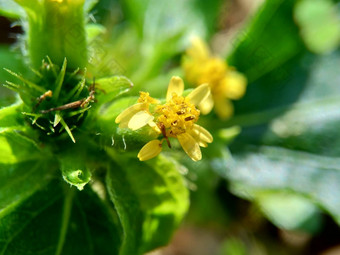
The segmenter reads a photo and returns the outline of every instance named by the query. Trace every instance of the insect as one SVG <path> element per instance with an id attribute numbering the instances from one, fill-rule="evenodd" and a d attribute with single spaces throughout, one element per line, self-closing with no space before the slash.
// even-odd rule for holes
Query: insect
<path id="1" fill-rule="evenodd" d="M 80 100 L 75 101 L 64 105 L 53 108 L 51 108 L 46 110 L 42 110 L 39 112 L 44 113 L 48 113 L 54 111 L 59 111 L 63 110 L 79 108 L 79 107 L 83 108 L 85 107 L 91 102 L 95 100 L 95 79 L 94 79 L 93 83 L 89 88 L 89 92 L 90 90 L 89 96 Z"/>

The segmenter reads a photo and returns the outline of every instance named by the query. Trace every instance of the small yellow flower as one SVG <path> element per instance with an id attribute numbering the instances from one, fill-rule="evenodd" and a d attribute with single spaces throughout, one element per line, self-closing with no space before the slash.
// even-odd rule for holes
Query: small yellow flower
<path id="1" fill-rule="evenodd" d="M 210 93 L 210 89 L 208 84 L 202 84 L 195 89 L 185 97 L 181 96 L 184 90 L 184 85 L 183 80 L 179 77 L 173 76 L 169 84 L 166 97 L 166 103 L 160 104 L 158 100 L 151 98 L 148 93 L 141 92 L 137 104 L 133 105 L 122 112 L 116 119 L 116 123 L 119 123 L 119 127 L 123 128 L 127 127 L 133 130 L 139 129 L 144 126 L 148 125 L 157 133 L 163 137 L 161 140 L 153 140 L 144 145 L 138 154 L 138 158 L 142 161 L 150 159 L 156 156 L 161 152 L 163 142 L 166 140 L 169 147 L 171 148 L 169 138 L 177 138 L 183 149 L 192 160 L 197 161 L 202 158 L 200 147 L 207 147 L 207 144 L 213 141 L 212 135 L 204 128 L 196 124 L 200 114 L 200 112 L 195 106 L 209 97 Z M 150 113 L 150 104 L 156 105 Z"/>
<path id="2" fill-rule="evenodd" d="M 187 51 L 183 61 L 183 68 L 185 72 L 187 80 L 192 84 L 196 86 L 203 83 L 209 83 L 211 90 L 211 95 L 206 100 L 199 104 L 199 108 L 203 114 L 209 113 L 213 107 L 218 116 L 222 119 L 228 119 L 233 113 L 233 106 L 230 100 L 240 99 L 244 94 L 246 89 L 247 81 L 244 75 L 236 71 L 233 67 L 229 67 L 225 61 L 220 58 L 212 56 L 206 44 L 200 38 L 193 38 L 191 47 Z"/>
<path id="3" fill-rule="evenodd" d="M 151 123 L 154 118 L 149 111 L 149 108 L 151 104 L 157 104 L 160 102 L 159 101 L 149 96 L 149 93 L 144 92 L 140 92 L 140 96 L 137 102 L 137 104 L 135 104 L 126 109 L 120 114 L 119 114 L 114 122 L 119 123 L 119 128 L 129 128 L 133 130 L 136 130 L 143 127 L 148 124 L 153 124 Z"/>

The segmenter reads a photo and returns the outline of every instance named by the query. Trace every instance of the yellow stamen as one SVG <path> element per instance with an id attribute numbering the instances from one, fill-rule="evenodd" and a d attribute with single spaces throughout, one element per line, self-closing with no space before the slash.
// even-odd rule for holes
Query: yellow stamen
<path id="1" fill-rule="evenodd" d="M 155 104 L 159 103 L 159 101 L 151 97 L 150 97 L 148 92 L 140 92 L 140 96 L 138 100 L 138 103 L 144 103 L 149 105 L 151 104 Z"/>
<path id="2" fill-rule="evenodd" d="M 169 137 L 175 137 L 179 134 L 185 133 L 187 130 L 192 128 L 194 124 L 198 119 L 200 113 L 198 109 L 191 103 L 190 103 L 188 98 L 185 98 L 174 93 L 171 99 L 166 103 L 157 107 L 156 112 L 159 116 L 156 122 L 160 128 L 160 126 L 164 127 L 166 131 L 166 135 Z"/>

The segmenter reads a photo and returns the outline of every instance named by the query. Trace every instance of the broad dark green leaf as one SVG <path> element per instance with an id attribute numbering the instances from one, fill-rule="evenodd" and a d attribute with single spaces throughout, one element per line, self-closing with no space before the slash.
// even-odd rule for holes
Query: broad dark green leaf
<path id="1" fill-rule="evenodd" d="M 123 230 L 123 244 L 120 253 L 122 255 L 137 254 L 142 254 L 163 245 L 167 244 L 172 235 L 174 230 L 178 225 L 182 219 L 188 208 L 188 191 L 184 185 L 184 181 L 178 170 L 178 165 L 172 161 L 162 156 L 146 162 L 139 162 L 137 158 L 122 157 L 119 155 L 109 151 L 112 157 L 116 159 L 119 165 L 111 164 L 107 177 L 107 185 L 111 199 L 117 211 Z"/>
<path id="2" fill-rule="evenodd" d="M 23 197 L 18 203 L 5 208 L 0 211 L 0 250 L 1 254 L 8 255 L 16 254 L 20 255 L 29 254 L 55 255 L 82 254 L 118 254 L 119 234 L 115 228 L 114 222 L 112 216 L 108 210 L 94 193 L 89 189 L 79 192 L 69 187 L 58 179 L 47 183 L 45 187 L 35 191 L 28 197 Z"/>
<path id="3" fill-rule="evenodd" d="M 251 83 L 264 75 L 275 70 L 278 81 L 284 74 L 284 70 L 282 66 L 290 60 L 298 55 L 304 47 L 299 35 L 299 30 L 293 19 L 293 12 L 296 0 L 271 0 L 264 3 L 260 10 L 251 22 L 247 30 L 239 35 L 239 38 L 234 42 L 235 48 L 229 59 L 230 63 L 247 76 Z"/>
<path id="4" fill-rule="evenodd" d="M 340 55 L 338 51 L 332 54 L 323 56 L 316 56 L 306 55 L 298 65 L 309 63 L 304 67 L 309 69 L 309 77 L 302 77 L 304 73 L 296 72 L 289 81 L 289 86 L 295 86 L 295 91 L 299 90 L 297 84 L 304 79 L 303 90 L 299 92 L 299 101 L 286 107 L 277 107 L 276 109 L 238 116 L 233 121 L 244 127 L 242 133 L 235 141 L 231 148 L 235 160 L 230 157 L 224 161 L 215 161 L 215 169 L 230 180 L 237 188 L 239 195 L 243 192 L 248 194 L 260 204 L 266 204 L 267 197 L 263 197 L 262 194 L 271 194 L 283 191 L 289 191 L 295 195 L 302 196 L 326 211 L 340 224 L 339 204 L 336 198 L 338 190 L 339 175 L 340 145 L 340 106 L 339 87 L 333 85 L 339 83 L 340 79 L 337 68 L 340 62 Z M 282 220 L 281 216 L 272 211 L 267 214 L 275 222 Z M 295 218 L 296 222 L 281 225 L 293 225 L 302 219 Z M 222 162 L 228 165 L 229 170 L 227 171 Z"/>
<path id="5" fill-rule="evenodd" d="M 229 63 L 247 76 L 249 82 L 245 96 L 239 101 L 234 102 L 235 110 L 236 115 L 253 112 L 258 112 L 275 108 L 279 106 L 285 106 L 296 101 L 305 84 L 309 70 L 305 67 L 307 63 L 302 64 L 301 58 L 305 55 L 306 51 L 305 46 L 301 39 L 299 30 L 293 18 L 293 13 L 296 1 L 292 0 L 274 0 L 270 1 L 265 1 L 262 7 L 245 32 L 241 32 L 238 41 L 234 41 L 235 49 L 229 58 Z M 299 75 L 297 80 L 291 81 L 295 75 Z"/>
<path id="6" fill-rule="evenodd" d="M 282 84 L 281 98 L 299 97 L 298 103 L 281 105 L 281 101 L 276 101 L 277 107 L 273 106 L 275 101 L 270 101 L 272 107 L 268 109 L 247 114 L 240 114 L 236 116 L 228 123 L 231 125 L 240 125 L 242 127 L 242 132 L 234 145 L 238 146 L 245 143 L 275 145 L 332 156 L 336 156 L 340 155 L 340 151 L 337 146 L 340 142 L 339 134 L 338 130 L 340 125 L 339 101 L 340 87 L 333 84 L 339 84 L 340 80 L 337 67 L 340 63 L 340 52 L 337 51 L 329 55 L 321 56 L 312 56 L 308 54 L 300 61 L 296 63 L 296 71 L 293 72 L 289 80 Z M 304 65 L 305 72 L 299 72 Z"/>
<path id="7" fill-rule="evenodd" d="M 232 181 L 234 185 L 241 185 L 238 188 L 239 192 L 251 193 L 272 190 L 280 191 L 285 190 L 302 195 L 314 202 L 329 213 L 340 225 L 340 202 L 336 195 L 340 192 L 340 187 L 338 184 L 340 181 L 340 173 L 339 168 L 340 158 L 323 156 L 276 147 L 268 147 L 264 146 L 247 150 L 234 156 L 234 159 L 226 162 L 228 166 L 229 170 L 223 174 Z"/>
<path id="8" fill-rule="evenodd" d="M 38 147 L 35 142 L 26 137 L 18 131 L 14 131 L 9 129 L 0 130 L 0 208 L 1 212 L 5 208 L 10 208 L 18 203 L 26 197 L 31 195 L 35 190 L 44 185 L 46 178 L 46 173 L 43 173 L 43 167 L 47 168 L 46 161 L 41 161 L 43 155 L 47 160 L 48 156 L 44 155 Z"/>
<path id="9" fill-rule="evenodd" d="M 95 193 L 89 187 L 81 193 L 70 187 L 63 181 L 60 175 L 58 162 L 44 148 L 37 145 L 34 141 L 27 137 L 23 131 L 8 129 L 3 129 L 0 133 L 0 254 L 9 255 L 42 254 L 46 255 L 65 254 L 117 254 L 120 243 L 120 234 L 115 225 L 115 212 L 104 204 Z"/>
<path id="10" fill-rule="evenodd" d="M 233 191 L 240 196 L 252 199 L 260 205 L 269 219 L 276 224 L 285 228 L 301 227 L 305 221 L 319 222 L 319 217 L 315 205 L 329 213 L 339 224 L 339 204 L 336 198 L 339 179 L 338 168 L 340 137 L 338 132 L 340 124 L 339 85 L 338 67 L 340 59 L 339 51 L 323 56 L 316 56 L 307 52 L 300 37 L 301 32 L 294 21 L 293 14 L 297 1 L 272 0 L 265 3 L 246 33 L 241 38 L 229 59 L 231 64 L 247 75 L 250 81 L 245 98 L 235 103 L 236 115 L 227 125 L 238 125 L 242 127 L 242 131 L 231 146 L 232 157 L 226 153 L 223 161 L 216 158 L 212 160 L 212 165 L 215 170 L 230 181 Z M 277 194 L 285 194 L 287 200 L 296 201 L 294 197 L 298 197 L 299 203 L 290 206 L 291 211 L 295 210 L 295 217 L 285 217 L 273 208 L 271 199 L 278 198 Z M 314 232 L 317 228 L 317 224 L 312 227 Z M 221 127 L 227 124 L 221 122 Z"/>
<path id="11" fill-rule="evenodd" d="M 263 213 L 276 225 L 280 228 L 291 230 L 301 230 L 308 233 L 319 231 L 322 224 L 322 219 L 320 211 L 308 197 L 304 197 L 300 194 L 295 194 L 288 191 L 275 191 L 271 190 L 267 191 L 263 191 L 257 192 L 247 192 L 255 201 Z M 241 191 L 244 195 L 245 189 L 241 188 Z"/>

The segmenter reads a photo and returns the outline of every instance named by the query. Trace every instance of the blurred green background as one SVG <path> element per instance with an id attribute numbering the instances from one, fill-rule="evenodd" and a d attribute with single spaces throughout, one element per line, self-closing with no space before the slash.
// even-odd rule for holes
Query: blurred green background
<path id="1" fill-rule="evenodd" d="M 246 94 L 241 100 L 234 102 L 235 114 L 229 121 L 219 121 L 212 113 L 204 121 L 208 130 L 219 128 L 214 134 L 218 143 L 226 144 L 221 151 L 221 144 L 213 144 L 203 151 L 206 160 L 194 164 L 188 160 L 182 160 L 189 170 L 185 176 L 191 192 L 191 207 L 186 219 L 168 246 L 152 253 L 154 255 L 199 255 L 214 254 L 218 255 L 269 254 L 340 254 L 340 198 L 340 92 L 340 6 L 337 0 L 221 0 L 207 1 L 201 0 L 173 1 L 145 0 L 101 0 L 94 7 L 89 18 L 98 26 L 88 30 L 101 35 L 92 41 L 92 71 L 104 75 L 114 71 L 130 78 L 135 84 L 132 94 L 142 89 L 156 96 L 159 91 L 165 91 L 169 78 L 173 75 L 183 75 L 180 65 L 182 55 L 189 44 L 189 37 L 195 33 L 210 43 L 213 53 L 227 60 L 230 65 L 246 75 L 249 83 Z M 16 42 L 23 30 L 16 23 L 19 17 L 14 13 L 10 18 L 0 17 L 0 83 L 13 79 L 2 69 L 5 67 L 17 72 L 25 72 L 25 63 L 22 59 L 20 49 Z M 15 101 L 14 94 L 0 86 L 0 108 Z M 94 1 L 86 1 L 90 6 Z"/>

